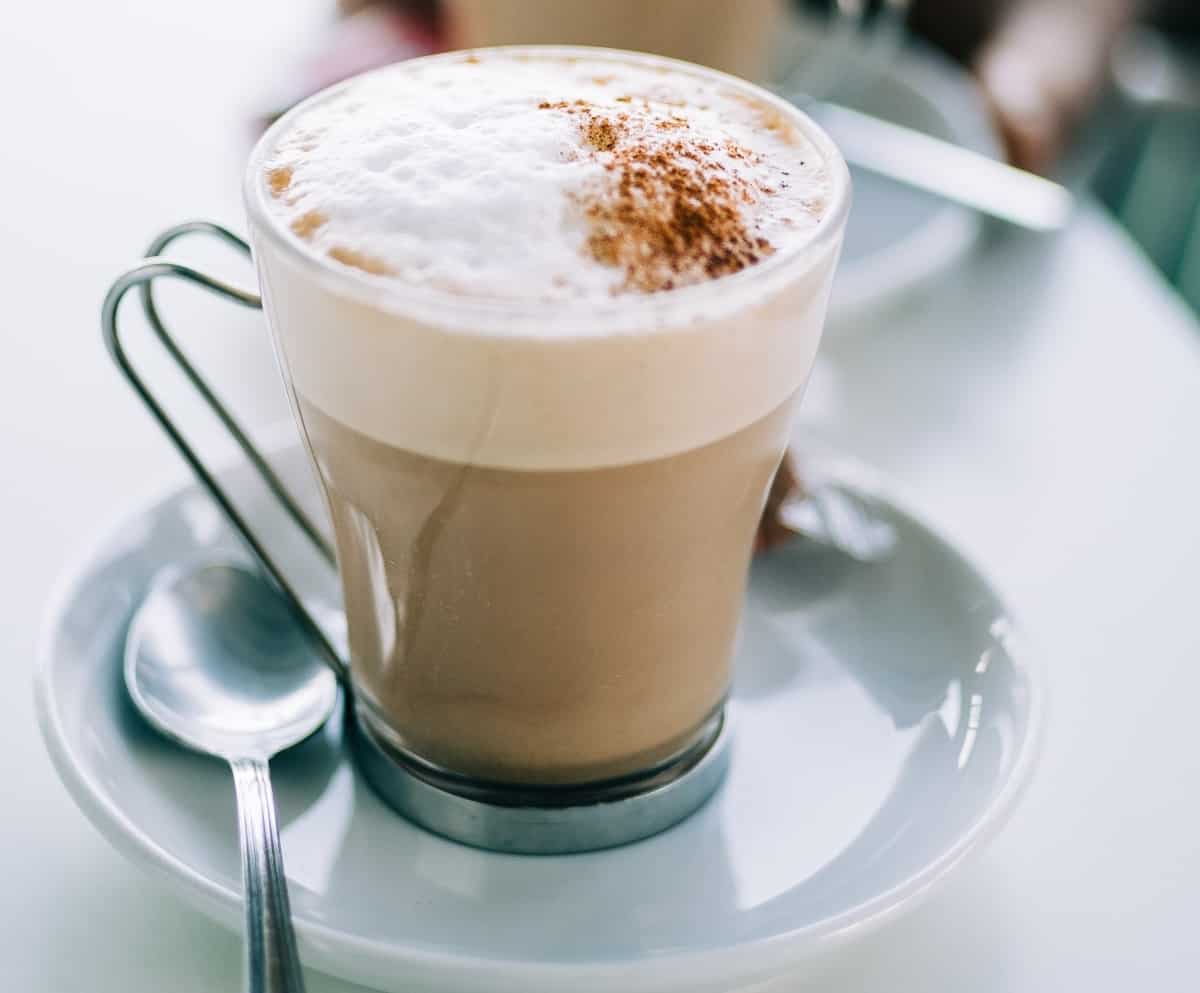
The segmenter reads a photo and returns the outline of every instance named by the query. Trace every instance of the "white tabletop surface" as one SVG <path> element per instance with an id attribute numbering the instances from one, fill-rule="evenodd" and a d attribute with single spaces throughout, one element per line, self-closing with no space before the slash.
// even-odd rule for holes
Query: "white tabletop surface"
<path id="1" fill-rule="evenodd" d="M 991 849 L 911 916 L 823 964 L 821 977 L 781 989 L 896 991 L 1192 991 L 1200 970 L 1200 750 L 1193 710 L 1200 691 L 1200 326 L 1112 222 L 1088 205 L 1065 235 L 1050 241 L 1003 234 L 937 291 L 874 326 L 830 341 L 806 405 L 803 426 L 883 469 L 899 482 L 916 507 L 958 540 L 1006 592 L 1051 674 L 1051 728 L 1039 777 L 1013 822 Z M 208 215 L 240 225 L 236 180 L 256 99 L 321 13 L 287 0 L 180 2 L 14 4 L 1 30 L 0 271 L 4 316 L 0 329 L 0 645 L 12 687 L 0 700 L 0 755 L 8 800 L 0 824 L 0 971 L 5 988 L 29 993 L 235 990 L 240 984 L 239 940 L 181 904 L 119 858 L 77 812 L 44 756 L 33 717 L 29 687 L 41 612 L 56 576 L 98 530 L 165 475 L 183 478 L 173 454 L 122 387 L 99 345 L 96 314 L 105 285 L 158 227 L 184 216 Z M 255 317 L 190 299 L 184 291 L 177 308 L 213 369 L 239 375 L 228 392 L 255 423 L 284 410 Z M 312 993 L 342 993 L 352 987 L 312 973 Z"/>

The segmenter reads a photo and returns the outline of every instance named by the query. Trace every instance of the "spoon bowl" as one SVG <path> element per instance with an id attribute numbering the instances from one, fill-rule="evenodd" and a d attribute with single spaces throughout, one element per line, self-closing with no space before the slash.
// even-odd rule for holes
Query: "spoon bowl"
<path id="1" fill-rule="evenodd" d="M 273 755 L 306 739 L 326 723 L 336 704 L 339 682 L 281 594 L 257 574 L 236 565 L 212 563 L 185 570 L 169 570 L 158 577 L 132 621 L 126 642 L 124 674 L 129 695 L 146 720 L 167 737 L 190 749 L 224 759 L 231 765 L 236 788 L 246 908 L 246 988 L 252 993 L 302 993 L 304 986 L 290 915 L 268 763 Z"/>
<path id="2" fill-rule="evenodd" d="M 130 630 L 125 657 L 125 682 L 137 708 L 159 731 L 188 748 L 227 759 L 251 754 L 267 758 L 309 737 L 326 722 L 336 701 L 337 681 L 297 623 L 287 602 L 257 574 L 236 566 L 214 563 L 186 571 L 171 570 L 154 583 Z"/>

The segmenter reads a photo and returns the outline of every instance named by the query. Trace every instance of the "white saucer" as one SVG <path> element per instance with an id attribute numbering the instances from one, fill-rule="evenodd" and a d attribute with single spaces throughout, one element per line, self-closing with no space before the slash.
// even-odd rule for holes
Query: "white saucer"
<path id="1" fill-rule="evenodd" d="M 1014 648 L 1010 621 L 992 588 L 941 539 L 880 496 L 877 511 L 898 532 L 894 555 L 882 564 L 864 565 L 800 544 L 769 554 L 755 566 L 732 708 L 735 730 L 730 776 L 713 800 L 686 822 L 650 840 L 600 853 L 557 857 L 504 856 L 468 848 L 425 833 L 385 808 L 347 762 L 337 725 L 273 763 L 294 914 L 304 961 L 318 969 L 382 989 L 554 993 L 727 990 L 804 967 L 808 957 L 907 911 L 1005 822 L 1033 772 L 1044 706 L 1041 677 Z M 232 928 L 240 927 L 240 888 L 232 787 L 226 767 L 177 749 L 143 725 L 122 693 L 119 658 L 127 618 L 157 569 L 235 545 L 209 502 L 193 485 L 139 510 L 101 540 L 69 576 L 49 615 L 35 688 L 45 744 L 80 809 L 118 849 L 171 884 L 182 897 Z M 241 467 L 227 474 L 254 520 L 266 506 Z M 307 480 L 297 449 L 280 457 L 287 478 Z"/>
<path id="2" fill-rule="evenodd" d="M 971 255 L 984 228 L 983 218 L 970 209 L 859 168 L 851 166 L 854 200 L 829 310 L 828 327 L 834 337 L 849 326 L 877 327 L 873 318 L 914 291 L 928 286 Z M 1000 143 L 974 79 L 958 65 L 919 41 L 910 40 L 904 49 L 885 62 L 874 62 L 869 55 L 848 50 L 843 88 L 830 95 L 832 100 L 993 157 L 1003 157 Z"/>

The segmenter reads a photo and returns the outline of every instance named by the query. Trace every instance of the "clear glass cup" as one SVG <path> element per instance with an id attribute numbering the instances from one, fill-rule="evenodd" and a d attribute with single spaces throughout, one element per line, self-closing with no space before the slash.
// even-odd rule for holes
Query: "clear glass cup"
<path id="1" fill-rule="evenodd" d="M 277 136 L 326 92 L 283 117 L 261 140 L 247 169 L 246 200 L 262 295 L 280 367 L 333 520 L 348 623 L 351 679 L 361 719 L 398 757 L 447 781 L 543 788 L 656 778 L 703 750 L 719 729 L 756 525 L 817 349 L 849 205 L 849 173 L 829 138 L 797 109 L 749 83 L 721 76 L 722 83 L 797 127 L 828 161 L 832 184 L 824 219 L 810 240 L 732 276 L 667 293 L 620 296 L 597 306 L 487 300 L 372 278 L 304 251 L 271 214 L 262 158 Z M 529 49 L 536 56 L 649 63 L 674 76 L 714 78 L 710 70 L 644 55 L 579 49 Z"/>

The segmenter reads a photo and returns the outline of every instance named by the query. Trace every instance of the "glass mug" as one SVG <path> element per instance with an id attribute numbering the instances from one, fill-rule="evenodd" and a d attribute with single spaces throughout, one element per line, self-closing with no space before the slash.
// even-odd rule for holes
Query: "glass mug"
<path id="1" fill-rule="evenodd" d="M 112 356 L 343 679 L 367 754 L 363 769 L 401 812 L 453 838 L 514 851 L 567 851 L 615 843 L 658 831 L 696 808 L 719 782 L 727 736 L 724 708 L 754 534 L 817 348 L 848 211 L 849 173 L 832 142 L 797 109 L 748 83 L 720 78 L 794 123 L 828 161 L 831 182 L 826 215 L 808 242 L 733 275 L 663 294 L 625 295 L 583 309 L 541 301 L 496 301 L 375 279 L 304 252 L 268 211 L 262 159 L 291 113 L 263 135 L 246 169 L 246 205 L 262 298 L 180 264 L 153 257 L 118 279 L 105 302 L 103 328 Z M 155 307 L 151 283 L 163 276 L 192 281 L 236 302 L 265 310 L 284 384 L 331 519 L 337 555 L 174 343 Z M 151 326 L 297 523 L 340 571 L 350 658 L 343 662 L 256 534 L 131 364 L 120 342 L 117 315 L 121 298 L 138 285 Z M 662 65 L 669 73 L 712 78 L 711 70 L 633 53 L 529 49 Z M 195 222 L 170 230 L 150 247 L 155 257 L 183 233 L 211 233 L 250 253 L 248 244 L 217 225 Z M 614 456 L 633 445 L 642 453 L 636 460 Z"/>

